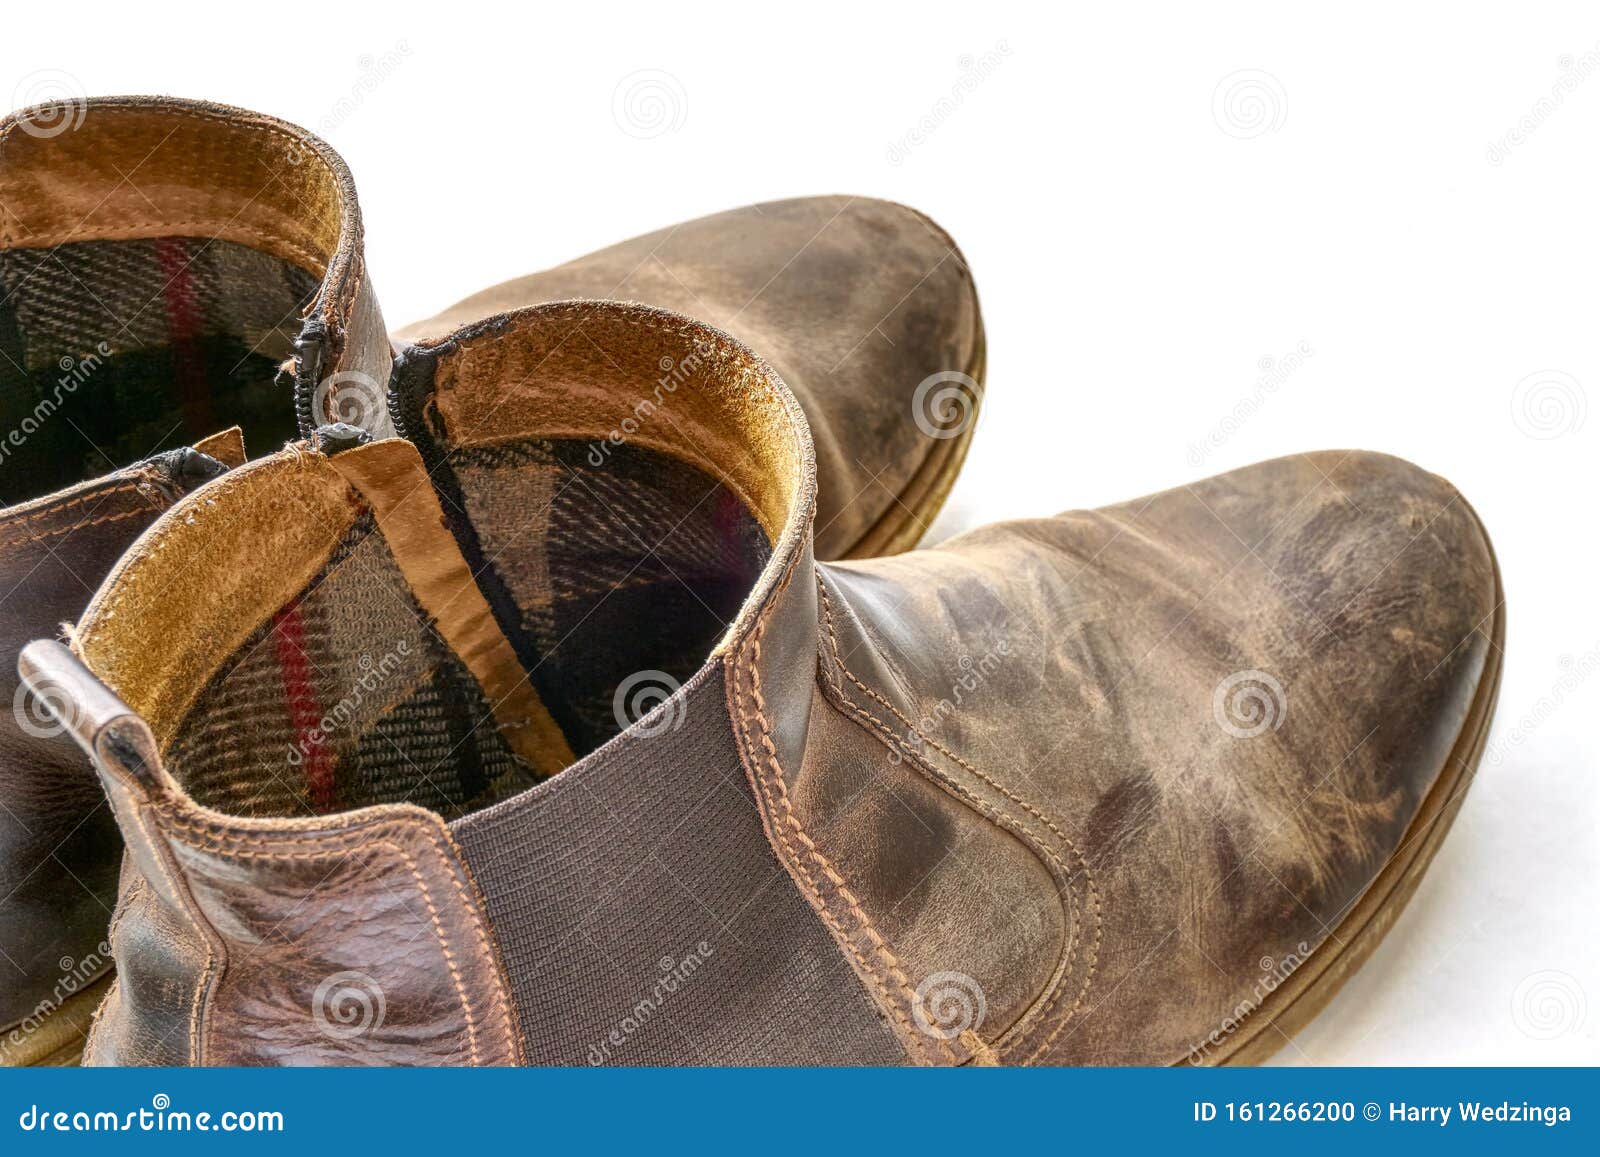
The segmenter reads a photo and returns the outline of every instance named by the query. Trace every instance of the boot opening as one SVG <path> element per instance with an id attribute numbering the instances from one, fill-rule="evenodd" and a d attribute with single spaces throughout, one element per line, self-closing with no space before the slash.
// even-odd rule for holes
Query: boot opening
<path id="1" fill-rule="evenodd" d="M 797 406 L 764 366 L 720 334 L 721 350 L 636 327 L 637 307 L 595 306 L 595 322 L 576 329 L 556 307 L 541 307 L 508 333 L 483 334 L 427 355 L 421 385 L 406 386 L 410 445 L 382 441 L 331 455 L 285 454 L 214 482 L 207 507 L 178 508 L 151 533 L 148 561 L 128 565 L 85 616 L 81 653 L 106 678 L 97 654 L 124 663 L 124 677 L 107 680 L 151 722 L 172 776 L 202 806 L 246 817 L 305 817 L 379 804 L 412 803 L 454 819 L 528 789 L 632 726 L 671 728 L 671 712 L 647 715 L 706 665 L 769 573 L 775 544 L 789 529 L 791 507 L 810 498 Z M 180 550 L 219 550 L 177 641 L 114 609 L 120 591 L 157 588 Z M 509 662 L 517 689 L 549 723 L 564 760 L 531 759 L 513 736 L 505 680 L 491 678 L 495 652 Z M 287 569 L 320 552 L 321 561 L 271 596 L 231 568 L 265 552 Z M 631 419 L 639 396 L 655 397 L 665 362 L 690 366 L 648 416 L 648 432 Z M 165 653 L 133 660 L 134 633 Z M 256 608 L 249 631 L 238 630 L 252 600 Z"/>
<path id="2" fill-rule="evenodd" d="M 291 386 L 273 383 L 314 300 L 338 238 L 337 179 L 320 156 L 264 123 L 228 119 L 196 107 L 145 103 L 95 104 L 85 109 L 81 124 L 42 133 L 21 114 L 0 129 L 0 434 L 0 505 L 32 498 L 238 425 L 258 449 L 281 445 L 295 434 Z"/>
<path id="3" fill-rule="evenodd" d="M 693 675 L 731 622 L 771 551 L 759 523 L 722 482 L 691 465 L 651 450 L 623 447 L 603 469 L 590 465 L 587 442 L 528 439 L 451 456 L 458 491 L 444 506 L 456 530 L 477 539 L 476 581 L 530 683 L 577 757 L 598 747 Z M 371 513 L 360 516 L 307 588 L 257 629 L 214 677 L 181 724 L 167 762 L 196 801 L 232 815 L 297 816 L 385 803 L 417 803 L 452 818 L 509 797 L 544 778 L 504 737 L 489 695 L 428 615 Z"/>

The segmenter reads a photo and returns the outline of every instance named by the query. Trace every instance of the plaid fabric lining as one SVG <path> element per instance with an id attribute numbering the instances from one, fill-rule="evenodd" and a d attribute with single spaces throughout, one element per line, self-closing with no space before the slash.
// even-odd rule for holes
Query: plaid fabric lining
<path id="1" fill-rule="evenodd" d="M 325 813 L 375 803 L 412 802 L 451 816 L 515 793 L 536 780 L 499 737 L 492 712 L 471 676 L 427 622 L 370 515 L 354 526 L 321 575 L 289 606 L 276 613 L 212 681 L 181 726 L 167 756 L 193 797 L 205 804 L 243 816 L 289 816 Z"/>
<path id="2" fill-rule="evenodd" d="M 319 278 L 301 268 L 245 246 L 218 240 L 170 237 L 136 241 L 71 243 L 50 249 L 0 251 L 0 436 L 6 456 L 0 468 L 0 502 L 25 499 L 208 435 L 231 424 L 243 425 L 256 445 L 272 445 L 295 436 L 291 399 L 272 385 L 279 364 L 290 355 L 301 317 L 319 289 Z M 20 445 L 8 444 L 10 431 L 22 436 Z"/>
<path id="3" fill-rule="evenodd" d="M 618 686 L 632 674 L 655 670 L 680 683 L 692 676 L 732 620 L 771 552 L 759 525 L 726 486 L 686 463 L 628 444 L 612 448 L 601 467 L 591 465 L 591 444 L 562 440 L 454 451 L 448 460 L 460 486 L 467 521 L 478 539 L 492 582 L 508 591 L 515 608 L 502 608 L 502 628 L 521 654 L 537 690 L 580 757 L 619 731 L 614 699 Z"/>
<path id="4" fill-rule="evenodd" d="M 318 814 L 383 802 L 413 802 L 454 818 L 510 797 L 540 778 L 504 744 L 479 686 L 426 620 L 370 515 L 353 528 L 321 576 L 262 627 L 205 689 L 168 749 L 169 764 L 197 801 L 233 814 L 257 817 Z M 683 683 L 699 668 L 755 581 L 771 550 L 757 522 L 723 485 L 684 463 L 629 446 L 618 447 L 600 468 L 589 463 L 587 443 L 538 441 L 459 453 L 451 458 L 460 505 L 444 497 L 458 535 L 472 535 L 485 593 L 506 592 L 511 602 L 489 600 L 551 713 L 580 757 L 623 729 L 613 703 L 619 687 L 636 672 L 658 672 Z"/>

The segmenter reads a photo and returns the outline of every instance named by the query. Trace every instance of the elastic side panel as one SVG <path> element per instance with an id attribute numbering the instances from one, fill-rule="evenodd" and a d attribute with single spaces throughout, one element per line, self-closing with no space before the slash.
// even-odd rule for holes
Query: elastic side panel
<path id="1" fill-rule="evenodd" d="M 797 890 L 770 847 L 737 750 L 725 704 L 722 668 L 716 664 L 635 728 L 559 777 L 496 808 L 457 820 L 451 829 L 483 893 L 518 1009 L 528 1058 L 535 1064 L 599 1065 L 904 1064 L 906 1056 L 818 917 Z"/>

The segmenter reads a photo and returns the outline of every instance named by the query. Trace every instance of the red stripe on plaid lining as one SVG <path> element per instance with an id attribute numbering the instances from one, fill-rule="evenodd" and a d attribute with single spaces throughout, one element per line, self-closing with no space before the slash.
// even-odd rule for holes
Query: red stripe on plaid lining
<path id="1" fill-rule="evenodd" d="M 274 617 L 272 633 L 290 719 L 297 734 L 297 749 L 301 754 L 307 787 L 313 808 L 324 815 L 335 810 L 332 757 L 321 730 L 321 717 L 312 682 L 312 674 L 306 650 L 303 623 L 298 606 L 282 608 Z"/>
<path id="2" fill-rule="evenodd" d="M 210 433 L 213 427 L 211 399 L 200 340 L 202 335 L 203 319 L 190 270 L 191 261 L 185 238 L 158 238 L 152 243 L 164 278 L 163 296 L 166 310 L 168 337 L 176 386 L 187 429 L 192 436 Z"/>

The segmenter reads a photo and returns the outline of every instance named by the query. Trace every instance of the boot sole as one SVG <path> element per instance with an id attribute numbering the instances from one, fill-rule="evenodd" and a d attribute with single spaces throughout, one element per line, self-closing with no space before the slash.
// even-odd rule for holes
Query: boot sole
<path id="1" fill-rule="evenodd" d="M 1495 581 L 1495 608 L 1490 649 L 1474 700 L 1444 770 L 1430 790 L 1394 856 L 1324 942 L 1334 949 L 1316 952 L 1271 994 L 1207 1060 L 1212 1065 L 1255 1065 L 1270 1059 L 1322 1010 L 1379 945 L 1409 901 L 1456 816 L 1484 752 L 1499 689 L 1505 631 L 1504 597 L 1499 566 L 1487 533 L 1477 521 L 1490 555 Z"/>
<path id="2" fill-rule="evenodd" d="M 85 1042 L 96 1012 L 112 982 L 112 975 L 108 972 L 85 989 L 64 1001 L 18 1043 L 11 1042 L 11 1033 L 15 1026 L 0 1034 L 0 1067 L 76 1066 L 80 1064 Z"/>

